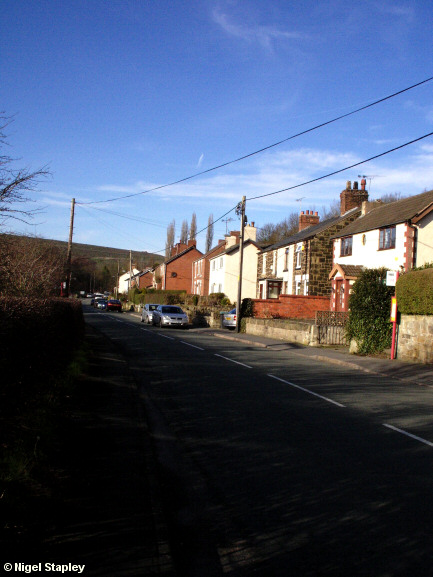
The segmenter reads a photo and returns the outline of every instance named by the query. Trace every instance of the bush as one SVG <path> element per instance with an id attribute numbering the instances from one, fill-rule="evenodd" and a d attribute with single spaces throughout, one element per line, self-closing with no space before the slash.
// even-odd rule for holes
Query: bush
<path id="1" fill-rule="evenodd" d="M 412 271 L 400 276 L 396 285 L 396 291 L 398 307 L 399 312 L 404 314 L 423 315 L 433 315 L 433 268 L 423 268 L 418 270 Z"/>
<path id="2" fill-rule="evenodd" d="M 349 302 L 350 311 L 348 323 L 346 325 L 346 334 L 349 339 L 353 339 L 357 342 L 359 354 L 369 354 L 383 351 L 391 346 L 392 325 L 390 319 L 391 298 L 394 293 L 394 288 L 385 286 L 387 268 L 365 269 L 354 283 Z"/>
<path id="3" fill-rule="evenodd" d="M 255 316 L 253 314 L 253 302 L 251 298 L 244 298 L 241 303 L 241 318 L 251 317 Z"/>

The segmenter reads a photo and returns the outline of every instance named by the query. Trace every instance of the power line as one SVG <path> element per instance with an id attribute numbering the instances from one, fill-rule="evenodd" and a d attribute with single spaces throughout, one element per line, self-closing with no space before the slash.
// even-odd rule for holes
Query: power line
<path id="1" fill-rule="evenodd" d="M 408 146 L 412 144 L 420 141 L 433 135 L 433 132 L 431 132 L 418 138 L 386 151 L 361 161 L 332 172 L 327 174 L 293 186 L 287 188 L 257 196 L 248 198 L 248 201 L 254 200 L 274 195 L 291 190 L 316 182 L 345 171 L 384 156 Z"/>
<path id="2" fill-rule="evenodd" d="M 112 202 L 126 198 L 130 198 L 159 190 L 176 185 L 219 169 L 241 161 L 282 144 L 288 141 L 328 125 L 372 107 L 413 89 L 431 81 L 433 77 L 429 78 L 386 96 L 352 111 L 305 130 L 274 143 L 230 161 L 221 164 L 205 170 L 172 182 L 139 192 L 104 200 L 87 202 L 78 202 L 75 204 L 85 205 L 96 204 L 108 202 Z"/>

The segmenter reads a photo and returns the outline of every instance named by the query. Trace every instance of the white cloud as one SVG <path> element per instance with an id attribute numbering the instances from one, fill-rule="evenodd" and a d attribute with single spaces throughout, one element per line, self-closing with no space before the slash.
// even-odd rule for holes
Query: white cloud
<path id="1" fill-rule="evenodd" d="M 265 26 L 258 24 L 250 26 L 233 22 L 227 14 L 223 13 L 218 9 L 214 9 L 213 14 L 213 21 L 223 29 L 226 34 L 240 39 L 247 42 L 257 42 L 265 48 L 269 49 L 272 48 L 272 42 L 276 40 L 283 40 L 298 39 L 304 37 L 300 33 L 282 30 L 275 26 Z"/>

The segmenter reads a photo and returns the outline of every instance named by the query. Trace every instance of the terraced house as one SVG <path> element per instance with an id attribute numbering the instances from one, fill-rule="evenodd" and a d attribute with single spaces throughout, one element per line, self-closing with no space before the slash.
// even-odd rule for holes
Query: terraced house
<path id="1" fill-rule="evenodd" d="M 363 179 L 359 190 L 357 181 L 353 183 L 353 189 L 350 180 L 340 195 L 340 214 L 320 222 L 320 218 L 317 212 L 309 211 L 302 211 L 299 218 L 299 232 L 261 251 L 258 257 L 257 286 L 257 299 L 272 299 L 284 295 L 331 296 L 331 284 L 329 278 L 329 272 L 332 268 L 333 262 L 333 243 L 331 239 L 341 230 L 360 216 L 362 202 L 368 201 L 368 192 L 365 188 L 365 179 Z"/>
<path id="2" fill-rule="evenodd" d="M 363 268 L 378 268 L 383 267 L 396 272 L 406 272 L 417 266 L 422 266 L 433 261 L 433 190 L 388 204 L 368 203 L 363 204 L 361 217 L 334 235 L 334 265 L 329 275 L 332 285 L 331 311 L 348 311 L 351 287 Z"/>

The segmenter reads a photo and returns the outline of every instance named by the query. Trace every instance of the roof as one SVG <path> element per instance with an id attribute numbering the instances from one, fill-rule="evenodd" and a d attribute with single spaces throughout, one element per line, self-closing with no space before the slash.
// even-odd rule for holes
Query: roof
<path id="1" fill-rule="evenodd" d="M 216 245 L 207 252 L 207 253 L 203 254 L 197 258 L 194 262 L 198 261 L 204 258 L 205 258 L 209 259 L 222 253 L 225 249 L 225 241 L 221 241 Z"/>
<path id="2" fill-rule="evenodd" d="M 179 258 L 188 252 L 195 249 L 199 254 L 203 254 L 198 250 L 195 245 L 192 246 L 188 247 L 179 253 L 171 257 L 163 262 L 162 264 L 166 265 Z"/>
<path id="3" fill-rule="evenodd" d="M 351 223 L 332 238 L 338 238 L 398 224 L 411 221 L 416 221 L 418 217 L 424 216 L 429 212 L 433 210 L 433 190 L 427 192 L 390 203 L 383 204 Z"/>
<path id="4" fill-rule="evenodd" d="M 329 279 L 333 278 L 336 272 L 340 272 L 344 279 L 356 279 L 361 273 L 365 268 L 361 265 L 343 265 L 337 262 L 329 275 Z"/>
<path id="5" fill-rule="evenodd" d="M 294 244 L 315 236 L 352 215 L 361 210 L 360 208 L 356 207 L 342 215 L 338 215 L 327 219 L 315 225 L 310 226 L 266 248 L 261 251 L 263 252 L 268 252 L 284 246 Z"/>

